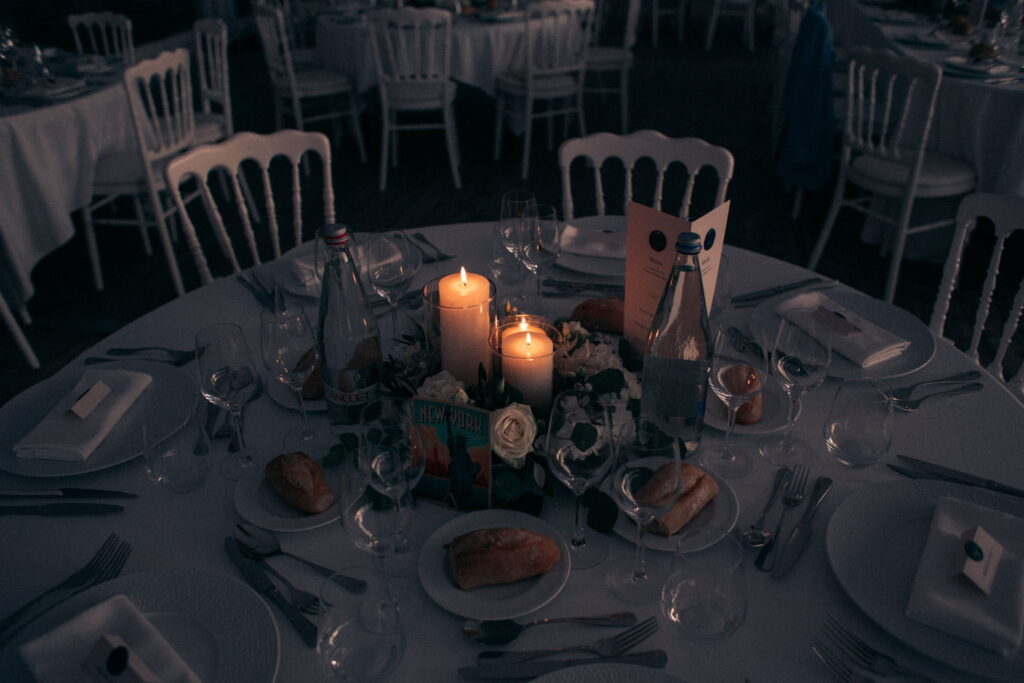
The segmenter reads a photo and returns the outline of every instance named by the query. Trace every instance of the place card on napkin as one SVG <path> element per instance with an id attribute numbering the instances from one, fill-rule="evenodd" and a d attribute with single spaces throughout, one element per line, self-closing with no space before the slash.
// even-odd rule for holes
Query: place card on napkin
<path id="1" fill-rule="evenodd" d="M 182 658 L 153 625 L 125 595 L 116 595 L 83 612 L 44 635 L 21 646 L 19 653 L 38 683 L 58 683 L 87 680 L 83 666 L 103 634 L 113 634 L 123 639 L 133 654 L 143 661 L 164 683 L 201 683 L 199 679 Z"/>
<path id="2" fill-rule="evenodd" d="M 637 352 L 643 350 L 651 323 L 676 255 L 674 247 L 678 235 L 685 232 L 696 232 L 703 237 L 703 248 L 700 258 L 707 310 L 710 316 L 719 269 L 730 204 L 729 200 L 695 221 L 664 213 L 630 200 L 627 207 L 626 270 L 624 336 Z"/>
<path id="3" fill-rule="evenodd" d="M 584 229 L 568 224 L 562 229 L 561 244 L 561 249 L 569 253 L 585 256 L 615 259 L 626 259 L 626 233 L 622 232 Z"/>
<path id="4" fill-rule="evenodd" d="M 14 446 L 17 457 L 53 460 L 81 461 L 89 458 L 127 411 L 152 382 L 152 377 L 144 373 L 119 369 L 88 368 L 70 393 L 58 402 L 40 423 Z M 111 390 L 83 419 L 69 409 L 100 380 Z"/>
<path id="5" fill-rule="evenodd" d="M 832 349 L 864 369 L 899 356 L 911 343 L 887 331 L 842 306 L 820 291 L 814 291 L 801 294 L 787 299 L 778 304 L 775 309 L 776 313 L 781 316 L 790 310 L 801 308 L 818 309 L 814 319 L 830 331 Z M 806 330 L 812 335 L 817 329 Z"/>
<path id="6" fill-rule="evenodd" d="M 1024 519 L 953 498 L 942 498 L 936 504 L 928 538 L 917 569 L 905 613 L 910 618 L 1008 657 L 1019 649 L 1024 631 L 1024 565 L 1020 553 L 1024 536 Z M 987 595 L 961 573 L 965 551 L 963 535 L 976 527 L 982 527 L 1005 548 Z"/>

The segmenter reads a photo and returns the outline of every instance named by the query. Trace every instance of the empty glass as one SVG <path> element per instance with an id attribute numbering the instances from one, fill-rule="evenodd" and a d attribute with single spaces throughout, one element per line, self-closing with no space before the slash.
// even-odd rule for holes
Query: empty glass
<path id="1" fill-rule="evenodd" d="M 538 311 L 544 312 L 542 285 L 545 270 L 556 262 L 560 250 L 561 227 L 555 207 L 548 205 L 537 205 L 537 221 L 531 226 L 525 226 L 521 229 L 528 231 L 519 238 L 520 248 L 520 256 L 524 265 L 535 276 Z"/>
<path id="2" fill-rule="evenodd" d="M 388 302 L 391 312 L 392 334 L 397 337 L 397 313 L 401 297 L 405 294 L 422 263 L 422 253 L 403 232 L 397 232 L 373 238 L 364 248 L 362 258 L 367 280 L 377 294 Z"/>
<path id="3" fill-rule="evenodd" d="M 705 527 L 682 532 L 681 547 L 699 547 L 703 549 L 677 554 L 676 567 L 665 583 L 661 596 L 661 611 L 684 638 L 697 641 L 717 640 L 733 633 L 745 619 L 747 604 L 743 567 L 743 549 L 738 539 L 725 529 Z"/>
<path id="4" fill-rule="evenodd" d="M 302 390 L 305 383 L 315 370 L 318 362 L 316 339 L 311 326 L 302 309 L 280 311 L 261 311 L 259 320 L 261 353 L 265 367 L 269 370 L 275 380 L 280 381 L 295 392 L 301 415 L 301 427 L 287 431 L 282 439 L 286 450 L 303 450 L 317 435 L 309 424 Z"/>
<path id="5" fill-rule="evenodd" d="M 145 467 L 148 478 L 153 483 L 175 492 L 186 492 L 200 487 L 206 479 L 209 468 L 208 450 L 202 447 L 205 438 L 195 414 L 198 406 L 189 413 L 186 423 L 178 429 L 159 441 L 151 441 L 151 435 L 143 424 L 143 436 Z"/>
<path id="6" fill-rule="evenodd" d="M 522 262 L 522 252 L 525 242 L 537 220 L 537 202 L 533 193 L 526 190 L 513 190 L 505 193 L 502 198 L 499 222 L 499 229 L 503 244 L 508 251 Z"/>
<path id="7" fill-rule="evenodd" d="M 857 381 L 846 379 L 838 385 L 824 429 L 825 446 L 830 455 L 843 464 L 855 468 L 867 467 L 879 461 L 889 451 L 892 441 L 894 406 L 891 398 L 883 385 L 875 381 Z"/>

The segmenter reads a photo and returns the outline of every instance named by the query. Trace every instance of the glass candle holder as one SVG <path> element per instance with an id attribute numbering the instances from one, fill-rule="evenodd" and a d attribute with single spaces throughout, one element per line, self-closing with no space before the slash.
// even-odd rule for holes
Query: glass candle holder
<path id="1" fill-rule="evenodd" d="M 487 276 L 466 272 L 463 267 L 460 272 L 446 275 L 428 282 L 422 289 L 424 304 L 424 327 L 429 353 L 439 359 L 440 368 L 449 372 L 468 387 L 478 383 L 480 364 L 491 373 L 491 357 L 488 339 L 495 319 L 494 305 L 496 296 L 496 286 Z"/>
<path id="2" fill-rule="evenodd" d="M 502 377 L 505 382 L 521 392 L 525 403 L 533 408 L 541 415 L 546 415 L 551 406 L 554 381 L 554 357 L 562 342 L 562 335 L 556 327 L 542 317 L 529 315 L 508 316 L 492 330 L 489 343 L 493 358 L 493 375 Z"/>

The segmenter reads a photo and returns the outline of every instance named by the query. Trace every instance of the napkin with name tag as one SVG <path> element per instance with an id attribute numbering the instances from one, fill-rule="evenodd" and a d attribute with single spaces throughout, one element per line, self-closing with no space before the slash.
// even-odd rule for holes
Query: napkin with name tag
<path id="1" fill-rule="evenodd" d="M 820 291 L 812 291 L 784 300 L 776 306 L 775 311 L 780 316 L 791 310 L 804 308 L 817 310 L 813 318 L 828 331 L 833 350 L 863 368 L 867 368 L 896 357 L 909 347 L 910 342 L 892 334 L 844 307 Z M 808 332 L 812 335 L 821 331 L 812 325 Z"/>
<path id="2" fill-rule="evenodd" d="M 961 500 L 946 497 L 936 503 L 928 538 L 917 569 L 905 614 L 910 618 L 1008 657 L 1020 648 L 1024 628 L 1024 561 L 1019 554 L 1024 548 L 1024 519 Z M 967 536 L 974 538 L 986 537 L 993 543 L 986 548 L 973 543 Z M 982 575 L 981 584 L 988 587 L 988 593 L 976 583 Z M 978 572 L 969 566 L 973 563 L 985 572 Z M 985 568 L 986 554 L 993 564 Z M 972 531 L 979 527 L 984 530 L 982 535 Z"/>
<path id="3" fill-rule="evenodd" d="M 118 422 L 153 381 L 147 373 L 117 369 L 87 368 L 71 392 L 57 403 L 38 425 L 13 446 L 17 457 L 53 460 L 83 461 L 89 458 Z"/>
<path id="4" fill-rule="evenodd" d="M 84 667 L 95 657 L 95 650 L 104 648 L 100 643 L 104 636 L 113 636 L 123 641 L 129 650 L 129 661 L 134 660 L 163 683 L 200 683 L 200 679 L 157 629 L 125 595 L 115 595 L 81 613 L 42 636 L 21 646 L 20 654 L 38 683 L 90 680 Z"/>
<path id="5" fill-rule="evenodd" d="M 577 255 L 615 259 L 626 259 L 626 232 L 584 229 L 568 224 L 563 227 L 560 245 L 562 250 Z"/>

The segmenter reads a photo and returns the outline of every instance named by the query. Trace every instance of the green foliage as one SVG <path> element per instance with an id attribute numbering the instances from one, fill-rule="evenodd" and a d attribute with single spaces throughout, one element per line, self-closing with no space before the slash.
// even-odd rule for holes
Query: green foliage
<path id="1" fill-rule="evenodd" d="M 341 465 L 348 459 L 357 457 L 359 442 L 358 436 L 355 433 L 347 432 L 340 435 L 338 443 L 334 445 L 323 459 L 321 463 L 323 468 L 332 468 Z"/>
<path id="2" fill-rule="evenodd" d="M 507 406 L 512 403 L 519 403 L 523 402 L 522 392 L 505 382 L 504 378 L 489 380 L 482 363 L 478 369 L 478 383 L 470 388 L 467 393 L 474 404 L 484 409 L 493 411 Z"/>

